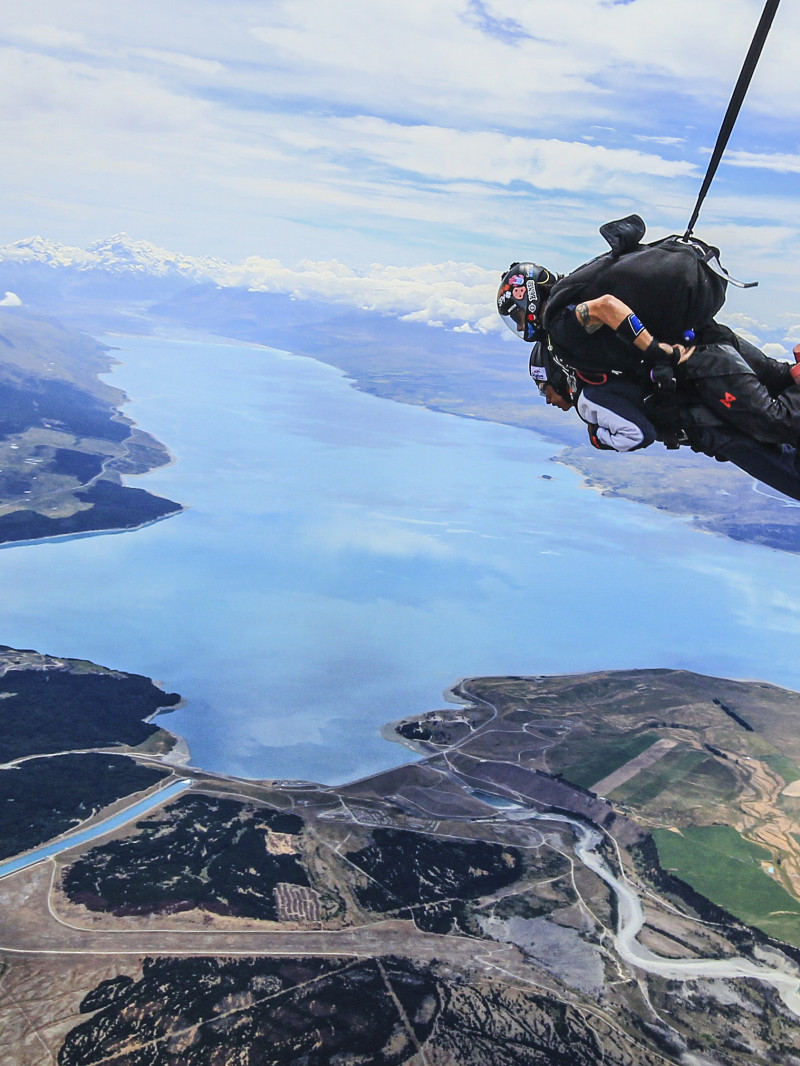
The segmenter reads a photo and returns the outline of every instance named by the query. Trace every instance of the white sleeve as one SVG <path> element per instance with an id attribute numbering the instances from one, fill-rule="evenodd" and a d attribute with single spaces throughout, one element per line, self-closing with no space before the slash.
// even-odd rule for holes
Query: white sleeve
<path id="1" fill-rule="evenodd" d="M 576 407 L 580 417 L 587 423 L 598 427 L 596 435 L 599 442 L 607 447 L 619 452 L 626 452 L 645 446 L 645 439 L 649 436 L 648 444 L 653 440 L 652 436 L 644 431 L 643 426 L 633 419 L 618 411 L 614 410 L 612 406 L 617 398 L 612 393 L 608 395 L 609 404 L 598 402 L 597 394 L 602 392 L 602 388 L 591 389 L 591 396 L 587 397 L 585 392 L 580 393 Z M 648 423 L 646 416 L 642 415 L 642 421 Z"/>

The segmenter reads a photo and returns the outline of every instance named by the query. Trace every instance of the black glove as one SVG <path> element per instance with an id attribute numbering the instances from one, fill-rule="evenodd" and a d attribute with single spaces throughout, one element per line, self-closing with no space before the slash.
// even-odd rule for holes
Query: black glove
<path id="1" fill-rule="evenodd" d="M 672 366 L 662 364 L 652 368 L 650 372 L 649 377 L 655 392 L 663 394 L 673 394 L 676 390 L 676 380 Z"/>
<path id="2" fill-rule="evenodd" d="M 665 351 L 657 340 L 653 339 L 644 351 L 641 366 L 643 382 L 646 388 L 652 388 L 654 392 L 671 394 L 675 392 L 676 386 L 674 371 L 678 364 L 681 354 L 679 348 L 675 347 L 669 352 Z"/>

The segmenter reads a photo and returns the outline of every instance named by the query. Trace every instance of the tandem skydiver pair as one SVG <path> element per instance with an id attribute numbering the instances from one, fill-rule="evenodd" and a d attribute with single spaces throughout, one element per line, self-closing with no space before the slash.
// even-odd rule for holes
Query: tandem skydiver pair
<path id="1" fill-rule="evenodd" d="M 629 452 L 660 440 L 670 449 L 685 445 L 723 461 L 729 461 L 788 496 L 800 500 L 800 344 L 795 349 L 795 364 L 772 359 L 713 318 L 723 304 L 729 276 L 720 265 L 718 250 L 694 238 L 670 237 L 652 244 L 640 244 L 646 227 L 636 214 L 600 228 L 612 250 L 563 277 L 533 263 L 514 263 L 502 277 L 497 300 L 498 312 L 517 335 L 534 345 L 530 361 L 531 374 L 555 406 L 576 409 L 588 426 L 593 446 Z"/>

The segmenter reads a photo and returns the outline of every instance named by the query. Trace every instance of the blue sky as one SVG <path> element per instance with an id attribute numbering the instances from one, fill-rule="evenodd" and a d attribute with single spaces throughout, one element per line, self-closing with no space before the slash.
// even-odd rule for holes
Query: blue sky
<path id="1" fill-rule="evenodd" d="M 5 186 L 0 202 L 0 245 L 36 233 L 78 247 L 120 231 L 190 255 L 212 255 L 236 263 L 254 255 L 294 267 L 306 259 L 369 276 L 373 264 L 417 270 L 448 261 L 497 272 L 515 258 L 534 258 L 564 272 L 603 249 L 597 225 L 636 210 L 647 220 L 651 238 L 685 228 L 729 96 L 760 14 L 762 0 L 571 0 L 501 3 L 496 0 L 413 0 L 382 6 L 362 0 L 225 0 L 139 0 L 127 5 L 88 0 L 32 0 L 4 19 L 0 62 Z M 795 3 L 781 6 L 730 147 L 697 226 L 697 233 L 721 245 L 730 271 L 762 280 L 758 292 L 732 296 L 730 311 L 793 329 L 798 258 L 798 144 L 800 13 Z"/>

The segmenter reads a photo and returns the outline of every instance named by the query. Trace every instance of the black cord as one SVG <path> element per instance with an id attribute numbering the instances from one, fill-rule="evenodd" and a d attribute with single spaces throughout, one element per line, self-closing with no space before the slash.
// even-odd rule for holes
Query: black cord
<path id="1" fill-rule="evenodd" d="M 777 9 L 780 0 L 766 0 L 765 6 L 728 106 L 697 201 L 683 239 L 688 239 L 691 235 L 704 199 L 714 177 L 740 110 Z"/>

